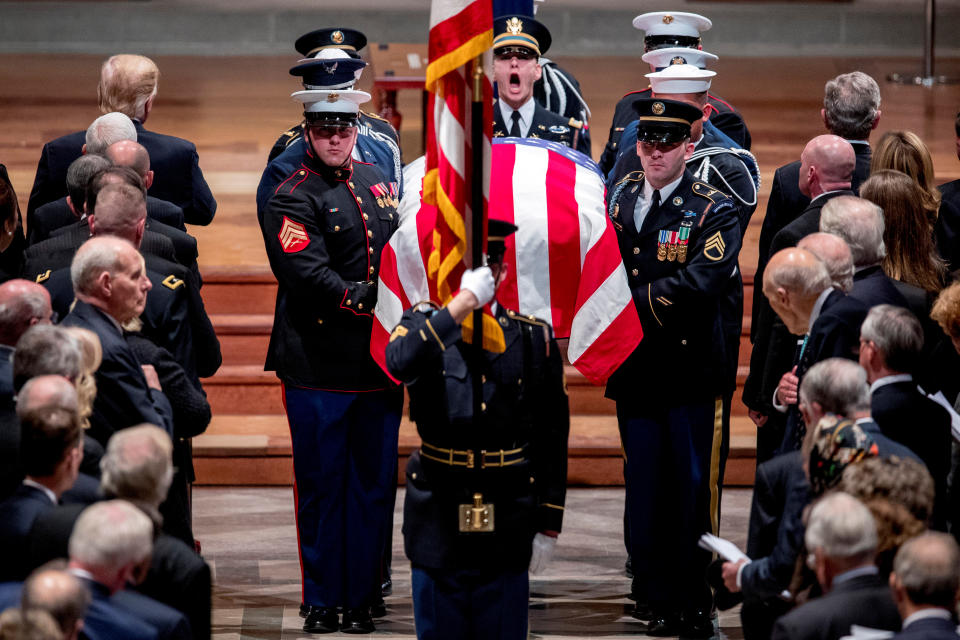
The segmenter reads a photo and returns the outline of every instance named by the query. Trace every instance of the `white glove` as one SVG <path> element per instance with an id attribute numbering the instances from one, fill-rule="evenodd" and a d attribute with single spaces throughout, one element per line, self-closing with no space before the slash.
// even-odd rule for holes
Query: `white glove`
<path id="1" fill-rule="evenodd" d="M 541 533 L 536 533 L 532 545 L 532 554 L 529 568 L 530 574 L 538 574 L 545 570 L 552 557 L 558 538 L 545 535 Z"/>
<path id="2" fill-rule="evenodd" d="M 487 265 L 476 269 L 467 270 L 463 273 L 460 284 L 460 290 L 468 290 L 474 294 L 479 302 L 479 306 L 484 306 L 493 299 L 495 292 L 495 284 L 491 270 Z"/>

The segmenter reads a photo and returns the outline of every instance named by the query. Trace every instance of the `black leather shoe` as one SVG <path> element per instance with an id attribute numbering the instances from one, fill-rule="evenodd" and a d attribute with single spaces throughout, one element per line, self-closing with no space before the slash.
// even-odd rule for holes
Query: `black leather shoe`
<path id="1" fill-rule="evenodd" d="M 648 604 L 638 601 L 632 609 L 630 615 L 634 618 L 643 621 L 650 621 L 655 618 L 655 614 Z"/>
<path id="2" fill-rule="evenodd" d="M 300 603 L 299 610 L 299 616 L 302 618 L 306 618 L 309 613 L 311 607 L 303 603 Z"/>
<path id="3" fill-rule="evenodd" d="M 338 631 L 339 627 L 339 619 L 335 608 L 329 607 L 316 607 L 310 606 L 303 626 L 304 631 L 310 633 L 332 633 Z"/>
<path id="4" fill-rule="evenodd" d="M 680 620 L 678 615 L 665 615 L 655 614 L 648 623 L 646 632 L 648 636 L 663 637 L 676 636 L 680 635 Z"/>
<path id="5" fill-rule="evenodd" d="M 393 585 L 391 578 L 386 578 L 383 582 L 381 586 L 381 596 L 384 598 L 392 595 Z"/>
<path id="6" fill-rule="evenodd" d="M 634 576 L 632 564 L 632 555 L 628 554 L 624 567 L 625 576 L 633 580 Z"/>
<path id="7" fill-rule="evenodd" d="M 375 603 L 371 606 L 370 611 L 372 618 L 381 618 L 386 616 L 387 612 L 386 606 L 384 600 L 381 598 Z"/>
<path id="8" fill-rule="evenodd" d="M 375 632 L 375 627 L 370 612 L 369 608 L 352 608 L 344 611 L 340 629 L 343 633 L 354 634 L 363 634 Z"/>
<path id="9" fill-rule="evenodd" d="M 709 610 L 703 610 L 699 609 L 684 612 L 681 617 L 680 636 L 684 638 L 711 638 L 714 634 L 713 616 Z"/>

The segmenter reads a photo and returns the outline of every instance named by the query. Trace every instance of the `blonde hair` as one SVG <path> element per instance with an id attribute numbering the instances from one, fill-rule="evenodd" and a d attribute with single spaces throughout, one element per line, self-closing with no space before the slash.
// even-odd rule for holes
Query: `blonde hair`
<path id="1" fill-rule="evenodd" d="M 78 401 L 78 413 L 82 428 L 88 430 L 97 392 L 95 373 L 98 369 L 102 361 L 102 348 L 98 336 L 92 331 L 79 327 L 69 327 L 64 329 L 76 339 L 81 348 L 82 361 L 81 366 L 81 373 L 76 382 Z"/>
<path id="2" fill-rule="evenodd" d="M 133 119 L 141 120 L 145 117 L 146 103 L 157 94 L 159 70 L 155 63 L 144 55 L 120 54 L 109 58 L 102 64 L 98 93 L 99 106 L 103 113 L 120 112 Z"/>
<path id="3" fill-rule="evenodd" d="M 936 221 L 942 196 L 936 185 L 932 158 L 928 148 L 919 136 L 910 131 L 890 131 L 883 135 L 873 150 L 870 165 L 871 175 L 882 169 L 892 169 L 906 173 L 922 190 L 922 205 L 931 224 Z"/>
<path id="4" fill-rule="evenodd" d="M 932 308 L 930 317 L 937 322 L 945 333 L 952 338 L 960 338 L 960 282 L 955 282 L 940 292 Z"/>

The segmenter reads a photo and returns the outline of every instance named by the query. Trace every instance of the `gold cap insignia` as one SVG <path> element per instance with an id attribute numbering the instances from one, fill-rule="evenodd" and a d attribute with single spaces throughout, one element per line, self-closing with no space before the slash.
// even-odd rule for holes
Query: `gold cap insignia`
<path id="1" fill-rule="evenodd" d="M 506 21 L 506 25 L 507 31 L 513 35 L 517 35 L 523 32 L 523 24 L 521 20 L 517 17 L 513 17 Z"/>
<path id="2" fill-rule="evenodd" d="M 329 93 L 326 99 L 328 103 L 334 103 L 338 101 L 340 97 L 338 93 Z"/>
<path id="3" fill-rule="evenodd" d="M 336 44 L 342 44 L 344 40 L 344 34 L 339 30 L 335 30 L 331 35 L 331 40 Z"/>
<path id="4" fill-rule="evenodd" d="M 669 14 L 667 14 L 663 16 L 662 21 L 664 24 L 670 24 L 674 21 L 674 17 Z"/>
<path id="5" fill-rule="evenodd" d="M 681 56 L 676 56 L 671 59 L 670 63 L 671 65 L 675 65 L 686 64 L 686 59 Z"/>
<path id="6" fill-rule="evenodd" d="M 661 102 L 658 101 L 653 103 L 651 110 L 654 115 L 662 115 L 665 111 L 665 105 Z"/>

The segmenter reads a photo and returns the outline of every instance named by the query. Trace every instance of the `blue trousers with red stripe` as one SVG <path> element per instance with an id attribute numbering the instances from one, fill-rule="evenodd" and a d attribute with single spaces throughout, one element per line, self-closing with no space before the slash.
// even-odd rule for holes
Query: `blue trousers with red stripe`
<path id="1" fill-rule="evenodd" d="M 382 551 L 388 534 L 389 516 L 393 506 L 393 483 L 396 472 L 398 435 L 403 399 L 402 389 L 357 393 L 313 390 L 284 385 L 284 401 L 291 432 L 295 481 L 296 516 L 303 585 L 303 603 L 315 606 L 356 608 L 371 605 L 379 595 Z"/>

